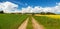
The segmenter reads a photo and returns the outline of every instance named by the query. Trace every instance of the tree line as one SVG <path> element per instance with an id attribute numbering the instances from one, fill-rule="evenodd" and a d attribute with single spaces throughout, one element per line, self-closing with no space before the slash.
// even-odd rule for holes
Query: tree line
<path id="1" fill-rule="evenodd" d="M 49 12 L 42 12 L 38 13 L 25 13 L 28 14 L 32 14 L 32 15 L 36 14 L 47 15 L 55 15 L 55 13 Z M 0 12 L 2 14 L 5 12 L 1 11 Z M 14 14 L 13 12 L 12 14 Z M 22 14 L 22 13 L 21 12 L 21 14 Z"/>

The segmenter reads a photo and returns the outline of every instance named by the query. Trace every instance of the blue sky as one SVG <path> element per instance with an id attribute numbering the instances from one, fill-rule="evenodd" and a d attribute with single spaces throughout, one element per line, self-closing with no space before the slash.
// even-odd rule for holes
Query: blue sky
<path id="1" fill-rule="evenodd" d="M 60 0 L 0 0 L 0 10 L 2 10 L 6 12 L 21 12 L 22 14 L 22 12 L 25 13 L 34 13 L 47 12 L 60 13 Z M 9 11 L 7 11 L 7 10 L 8 10 Z M 15 11 L 12 11 L 13 10 Z"/>
<path id="2" fill-rule="evenodd" d="M 19 5 L 19 8 L 30 6 L 35 7 L 36 6 L 47 7 L 51 7 L 55 6 L 57 2 L 60 2 L 60 0 L 0 0 L 0 2 L 9 1 Z"/>

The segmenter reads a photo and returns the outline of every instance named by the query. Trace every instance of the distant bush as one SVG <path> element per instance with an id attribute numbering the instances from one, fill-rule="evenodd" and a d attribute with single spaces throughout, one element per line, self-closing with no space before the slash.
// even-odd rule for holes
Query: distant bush
<path id="1" fill-rule="evenodd" d="M 39 13 L 42 15 L 43 15 L 47 14 L 44 12 Z"/>
<path id="2" fill-rule="evenodd" d="M 0 11 L 0 13 L 5 13 L 2 11 Z"/>
<path id="3" fill-rule="evenodd" d="M 46 14 L 50 15 L 51 14 L 55 15 L 55 13 L 47 12 Z"/>
<path id="4" fill-rule="evenodd" d="M 39 14 L 44 15 L 55 15 L 55 13 L 49 12 L 42 12 Z"/>

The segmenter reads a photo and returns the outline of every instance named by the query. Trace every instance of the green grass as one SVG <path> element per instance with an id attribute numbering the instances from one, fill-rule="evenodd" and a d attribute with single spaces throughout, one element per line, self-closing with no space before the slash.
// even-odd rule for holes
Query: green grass
<path id="1" fill-rule="evenodd" d="M 28 22 L 27 29 L 33 29 L 32 22 L 32 20 L 30 19 L 32 19 L 30 15 L 29 17 L 29 21 Z"/>
<path id="2" fill-rule="evenodd" d="M 44 16 L 34 16 L 35 19 L 41 24 L 46 28 L 44 29 L 60 29 L 60 19 L 55 19 Z"/>
<path id="3" fill-rule="evenodd" d="M 28 16 L 27 15 L 15 14 L 0 14 L 0 29 L 17 29 L 21 24 Z"/>

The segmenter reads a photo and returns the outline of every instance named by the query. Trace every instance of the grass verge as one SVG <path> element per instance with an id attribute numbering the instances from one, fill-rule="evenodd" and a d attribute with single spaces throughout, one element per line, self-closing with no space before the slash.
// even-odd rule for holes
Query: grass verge
<path id="1" fill-rule="evenodd" d="M 30 19 L 32 19 L 30 15 L 29 17 L 29 21 L 28 22 L 27 29 L 33 29 L 32 22 L 32 20 Z"/>

